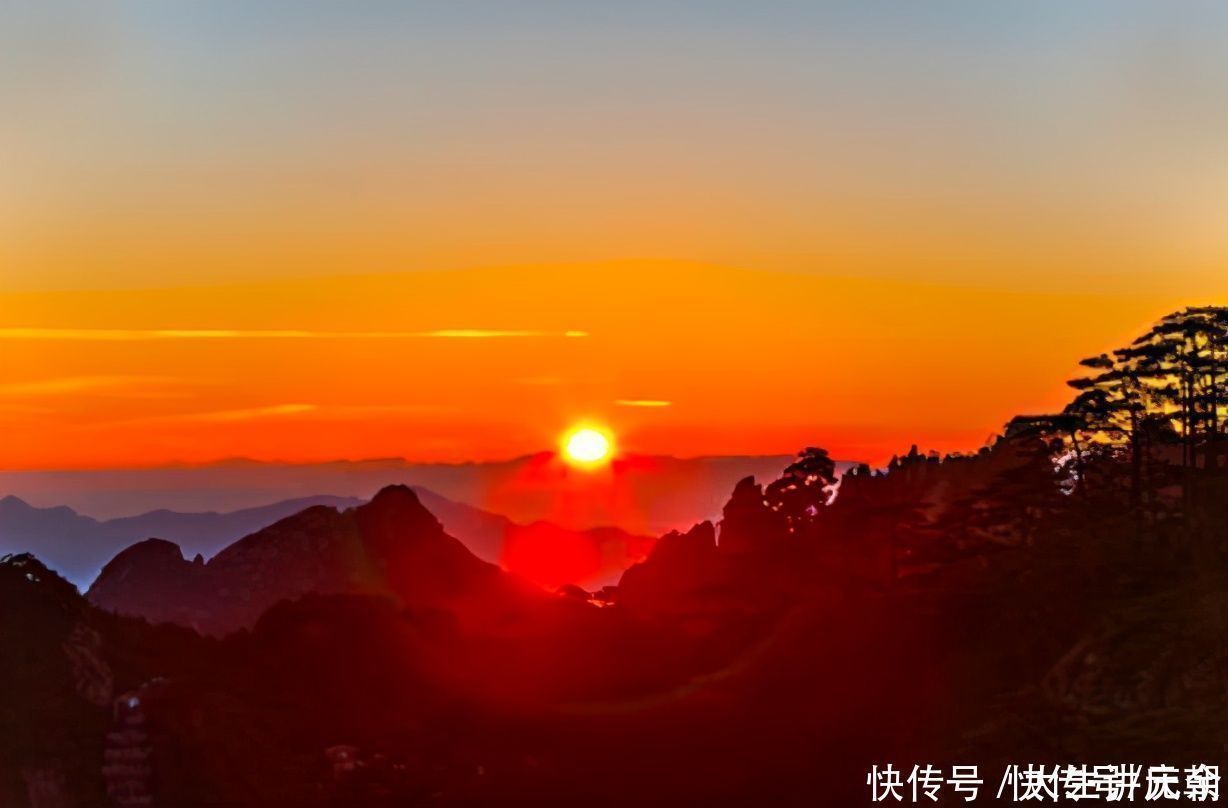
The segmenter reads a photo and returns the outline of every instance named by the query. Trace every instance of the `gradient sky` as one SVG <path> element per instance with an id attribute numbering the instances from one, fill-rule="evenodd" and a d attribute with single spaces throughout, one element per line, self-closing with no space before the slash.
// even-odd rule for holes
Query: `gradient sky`
<path id="1" fill-rule="evenodd" d="M 609 424 L 626 450 L 682 454 L 782 452 L 817 442 L 840 456 L 878 460 L 914 442 L 943 449 L 974 448 L 1014 413 L 1060 406 L 1077 358 L 1113 347 L 1174 306 L 1228 297 L 1228 5 L 1208 2 L 639 2 L 152 2 L 5 3 L 0 15 L 0 468 L 130 466 L 237 456 L 295 460 L 384 456 L 453 460 L 502 457 L 551 446 L 568 424 L 585 418 Z"/>

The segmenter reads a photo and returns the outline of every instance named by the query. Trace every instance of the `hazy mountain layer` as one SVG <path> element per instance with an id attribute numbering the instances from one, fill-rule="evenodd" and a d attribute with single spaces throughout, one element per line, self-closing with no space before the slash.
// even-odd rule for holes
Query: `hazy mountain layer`
<path id="1" fill-rule="evenodd" d="M 31 552 L 84 591 L 90 585 L 105 562 L 130 545 L 153 537 L 174 544 L 188 559 L 200 553 L 206 560 L 234 541 L 297 512 L 320 504 L 344 509 L 364 502 L 356 498 L 322 496 L 286 501 L 230 513 L 184 513 L 162 510 L 136 516 L 100 521 L 77 513 L 68 507 L 36 508 L 11 495 L 0 501 L 0 554 Z M 616 528 L 594 528 L 582 531 L 570 530 L 545 522 L 521 525 L 503 516 L 452 501 L 421 488 L 414 489 L 450 532 L 482 560 L 499 564 L 535 582 L 550 586 L 572 583 L 591 588 L 613 584 L 627 567 L 645 557 L 655 539 L 631 534 Z"/>
<path id="2" fill-rule="evenodd" d="M 130 543 L 153 537 L 175 542 L 190 556 L 201 554 L 207 557 L 231 542 L 287 516 L 316 505 L 347 507 L 358 504 L 362 501 L 347 497 L 317 496 L 283 501 L 226 513 L 183 513 L 166 510 L 153 511 L 136 516 L 101 521 L 81 514 L 66 506 L 37 508 L 14 496 L 0 498 L 0 554 L 29 552 L 84 590 L 107 561 Z"/>
<path id="3" fill-rule="evenodd" d="M 448 499 L 497 513 L 523 525 L 542 520 L 574 529 L 611 525 L 639 534 L 657 535 L 715 517 L 733 483 L 746 476 L 772 480 L 792 460 L 789 456 L 680 458 L 625 455 L 603 470 L 581 471 L 571 468 L 549 452 L 506 461 L 458 464 L 417 464 L 398 459 L 310 464 L 279 464 L 238 460 L 202 466 L 88 471 L 0 472 L 0 491 L 39 506 L 67 506 L 102 520 L 160 509 L 227 512 L 284 500 L 325 494 L 368 499 L 386 485 L 401 484 L 424 487 Z"/>

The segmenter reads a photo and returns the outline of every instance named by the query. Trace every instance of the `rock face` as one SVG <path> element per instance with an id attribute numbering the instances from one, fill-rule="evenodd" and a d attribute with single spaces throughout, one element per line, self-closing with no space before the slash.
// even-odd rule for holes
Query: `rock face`
<path id="1" fill-rule="evenodd" d="M 477 558 L 446 532 L 409 487 L 393 485 L 380 491 L 368 504 L 342 511 L 322 505 L 310 508 L 244 538 L 217 554 L 207 563 L 185 560 L 176 544 L 152 539 L 127 548 L 106 566 L 86 595 L 92 603 L 107 610 L 145 617 L 154 622 L 175 622 L 217 636 L 251 624 L 272 604 L 311 592 L 385 594 L 412 606 L 445 608 L 460 613 L 493 604 L 519 589 L 498 568 Z"/>

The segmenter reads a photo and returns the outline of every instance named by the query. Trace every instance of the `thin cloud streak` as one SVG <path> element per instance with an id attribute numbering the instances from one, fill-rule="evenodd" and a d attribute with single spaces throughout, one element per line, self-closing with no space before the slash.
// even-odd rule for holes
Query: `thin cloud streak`
<path id="1" fill-rule="evenodd" d="M 488 329 L 442 329 L 422 331 L 341 331 L 222 329 L 108 329 L 74 328 L 10 327 L 0 329 L 0 340 L 118 341 L 284 339 L 476 339 L 533 338 L 583 338 L 589 336 L 588 332 L 576 330 L 550 331 Z"/>
<path id="2" fill-rule="evenodd" d="M 251 408 L 184 413 L 136 418 L 92 424 L 91 428 L 109 428 L 153 424 L 199 423 L 232 423 L 313 413 L 319 409 L 318 405 L 302 403 L 288 403 Z"/>
<path id="3" fill-rule="evenodd" d="M 178 420 L 210 422 L 226 422 L 245 421 L 266 418 L 301 414 L 316 411 L 318 407 L 312 404 L 282 404 L 257 408 L 228 410 L 189 414 L 179 417 Z"/>
<path id="4" fill-rule="evenodd" d="M 173 383 L 180 380 L 166 377 L 146 376 L 76 376 L 74 377 L 60 377 L 4 384 L 0 386 L 0 396 L 9 397 L 31 397 L 79 394 L 78 393 L 115 391 L 144 385 Z"/>
<path id="5" fill-rule="evenodd" d="M 202 423 L 233 423 L 305 415 L 310 414 L 314 419 L 331 420 L 336 419 L 343 420 L 368 418 L 374 416 L 418 415 L 448 412 L 446 407 L 428 404 L 383 404 L 321 405 L 306 403 L 288 403 L 249 408 L 183 413 L 128 419 L 93 425 L 104 428 L 151 424 Z"/>
<path id="6" fill-rule="evenodd" d="M 668 400 L 650 399 L 617 399 L 614 403 L 618 406 L 628 407 L 649 408 L 663 408 L 672 406 L 673 402 Z"/>

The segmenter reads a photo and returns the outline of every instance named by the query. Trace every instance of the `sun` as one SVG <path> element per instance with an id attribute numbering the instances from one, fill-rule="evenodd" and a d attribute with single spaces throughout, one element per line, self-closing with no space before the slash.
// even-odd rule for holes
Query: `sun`
<path id="1" fill-rule="evenodd" d="M 609 460 L 612 450 L 612 440 L 608 433 L 603 430 L 589 426 L 573 428 L 563 437 L 562 444 L 563 455 L 571 465 L 583 467 L 593 467 L 604 463 Z"/>

